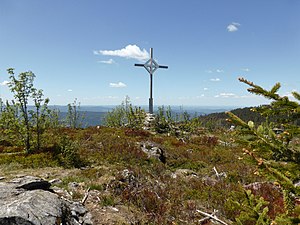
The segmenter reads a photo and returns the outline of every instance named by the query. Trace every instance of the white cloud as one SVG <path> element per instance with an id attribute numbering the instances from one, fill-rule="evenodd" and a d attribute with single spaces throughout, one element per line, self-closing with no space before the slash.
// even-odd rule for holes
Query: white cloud
<path id="1" fill-rule="evenodd" d="M 247 72 L 251 71 L 250 70 L 249 68 L 242 68 L 242 71 Z"/>
<path id="2" fill-rule="evenodd" d="M 219 95 L 222 97 L 232 97 L 237 96 L 233 93 L 220 93 Z"/>
<path id="3" fill-rule="evenodd" d="M 93 54 L 96 55 L 100 55 L 99 51 L 93 50 Z"/>
<path id="4" fill-rule="evenodd" d="M 66 90 L 69 92 L 70 92 L 74 91 L 71 89 Z"/>
<path id="5" fill-rule="evenodd" d="M 127 85 L 122 82 L 117 82 L 119 83 L 110 83 L 109 86 L 113 88 L 123 88 L 127 86 Z"/>
<path id="6" fill-rule="evenodd" d="M 205 91 L 209 89 L 205 87 L 203 90 Z"/>
<path id="7" fill-rule="evenodd" d="M 238 30 L 240 25 L 241 25 L 241 24 L 234 22 L 233 22 L 227 26 L 228 33 L 229 32 L 234 32 Z"/>
<path id="8" fill-rule="evenodd" d="M 295 89 L 294 89 L 290 92 L 286 92 L 284 95 L 288 97 L 293 100 L 295 100 L 294 96 L 293 96 L 292 92 L 295 92 L 300 93 Z"/>
<path id="9" fill-rule="evenodd" d="M 9 81 L 8 81 L 4 80 L 6 81 L 0 82 L 0 86 L 5 86 L 9 84 Z"/>
<path id="10" fill-rule="evenodd" d="M 238 98 L 238 96 L 236 94 L 232 93 L 221 93 L 213 97 L 218 98 L 231 98 L 229 97 L 234 98 Z"/>
<path id="11" fill-rule="evenodd" d="M 97 61 L 100 63 L 107 64 L 113 64 L 116 62 L 112 59 L 110 59 L 108 60 Z"/>
<path id="12" fill-rule="evenodd" d="M 220 80 L 219 78 L 211 78 L 210 81 L 217 82 L 221 81 Z"/>
<path id="13" fill-rule="evenodd" d="M 142 50 L 136 45 L 127 45 L 125 48 L 117 50 L 105 50 L 93 51 L 95 55 L 100 55 L 98 54 L 109 56 L 115 56 L 127 58 L 136 59 L 140 61 L 142 61 L 146 60 L 150 57 L 148 52 L 144 49 Z"/>
<path id="14" fill-rule="evenodd" d="M 253 98 L 261 98 L 259 96 L 253 95 L 243 95 L 239 97 L 242 98 L 250 98 L 248 99 Z"/>
<path id="15" fill-rule="evenodd" d="M 225 71 L 221 69 L 215 69 L 213 70 L 205 70 L 206 73 L 212 73 L 217 72 L 218 73 L 222 73 Z"/>
<path id="16" fill-rule="evenodd" d="M 111 99 L 119 99 L 119 97 L 117 96 L 107 96 L 104 98 Z"/>

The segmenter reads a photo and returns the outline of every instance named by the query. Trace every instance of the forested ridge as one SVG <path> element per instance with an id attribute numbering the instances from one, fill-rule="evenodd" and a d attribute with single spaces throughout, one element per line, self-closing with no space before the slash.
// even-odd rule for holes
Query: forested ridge
<path id="1" fill-rule="evenodd" d="M 228 117 L 226 113 L 227 112 L 221 112 L 219 113 L 213 113 L 206 115 L 204 115 L 200 116 L 200 120 L 203 124 L 207 126 L 222 127 L 230 127 L 231 124 L 227 121 Z M 260 115 L 259 113 L 254 111 L 255 110 L 252 109 L 256 107 L 247 107 L 243 108 L 238 108 L 230 111 L 242 119 L 246 121 L 253 121 L 257 123 L 265 122 L 265 118 Z"/>

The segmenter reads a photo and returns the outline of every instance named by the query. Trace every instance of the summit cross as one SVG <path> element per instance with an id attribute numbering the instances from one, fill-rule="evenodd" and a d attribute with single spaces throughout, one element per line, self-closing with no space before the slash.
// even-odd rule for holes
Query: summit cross
<path id="1" fill-rule="evenodd" d="M 159 68 L 168 69 L 168 66 L 158 65 L 158 64 L 153 58 L 153 48 L 150 48 L 150 59 L 146 62 L 143 64 L 135 64 L 135 66 L 143 67 L 147 70 L 150 75 L 150 90 L 149 107 L 149 113 L 152 114 L 153 114 L 153 73 Z"/>

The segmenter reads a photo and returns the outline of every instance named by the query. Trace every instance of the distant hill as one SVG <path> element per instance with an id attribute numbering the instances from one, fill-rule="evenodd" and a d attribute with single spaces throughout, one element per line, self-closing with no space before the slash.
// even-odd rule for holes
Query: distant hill
<path id="1" fill-rule="evenodd" d="M 185 112 L 189 113 L 193 117 L 199 117 L 204 126 L 221 127 L 230 127 L 231 125 L 225 120 L 229 117 L 225 113 L 225 111 L 230 111 L 242 119 L 246 121 L 250 120 L 256 123 L 260 123 L 264 121 L 264 119 L 259 113 L 249 110 L 254 107 L 250 107 L 233 109 L 235 107 L 209 106 L 170 106 L 172 111 L 173 115 L 179 115 Z M 107 113 L 117 106 L 114 105 L 109 105 L 105 106 L 80 106 L 80 113 L 84 116 L 83 127 L 95 126 L 104 124 L 104 119 Z M 57 106 L 53 105 L 48 108 L 60 110 L 59 116 L 60 120 L 64 120 L 67 114 L 68 108 L 67 106 Z M 140 106 L 147 111 L 147 106 Z M 158 107 L 155 107 L 154 111 L 158 111 Z M 164 106 L 166 110 L 169 106 Z"/>
<path id="2" fill-rule="evenodd" d="M 198 117 L 204 126 L 214 128 L 221 127 L 225 127 L 229 128 L 232 124 L 231 124 L 225 120 L 229 118 L 228 117 L 225 112 L 230 111 L 245 121 L 252 121 L 257 124 L 259 124 L 265 121 L 265 118 L 258 113 L 251 110 L 254 107 L 237 108 L 237 109 L 217 107 L 191 106 L 186 107 L 176 106 L 171 106 L 171 108 L 173 115 L 179 115 L 185 112 L 189 113 L 193 117 Z M 80 108 L 80 113 L 84 116 L 83 127 L 95 126 L 104 124 L 104 119 L 107 113 L 117 106 L 84 106 Z M 59 116 L 61 120 L 65 120 L 67 113 L 67 106 L 51 106 L 52 109 L 55 108 L 59 110 L 60 112 Z M 274 117 L 269 119 L 271 121 L 277 119 Z M 298 126 L 300 123 L 300 118 L 297 122 Z M 143 107 L 146 111 L 146 106 Z M 157 111 L 157 107 L 155 110 Z"/>
<path id="3" fill-rule="evenodd" d="M 104 123 L 104 118 L 107 113 L 108 112 L 101 112 L 85 111 L 81 111 L 79 112 L 83 117 L 83 122 L 82 126 L 85 127 L 94 126 L 103 125 Z M 60 112 L 59 115 L 60 120 L 62 121 L 66 118 L 67 112 Z"/>
<path id="4" fill-rule="evenodd" d="M 211 126 L 212 128 L 221 127 L 229 127 L 233 124 L 231 124 L 225 120 L 228 119 L 228 114 L 227 116 L 225 112 L 220 112 L 216 113 L 212 113 L 207 115 L 203 115 L 199 117 L 201 122 L 206 126 Z M 233 113 L 243 120 L 246 121 L 252 121 L 259 124 L 265 121 L 265 118 L 261 116 L 258 112 L 253 112 L 251 109 L 254 107 L 247 107 L 243 108 L 239 108 L 230 111 Z"/>
<path id="5" fill-rule="evenodd" d="M 104 121 L 105 115 L 114 108 L 117 106 L 111 105 L 108 106 L 80 106 L 80 113 L 85 116 L 84 117 L 83 126 L 86 127 L 92 126 L 103 125 Z M 211 114 L 211 113 L 222 112 L 232 109 L 234 107 L 229 107 L 203 106 L 170 106 L 173 114 L 176 115 L 183 114 L 181 113 L 185 112 L 189 113 L 192 117 Z M 61 121 L 65 119 L 67 114 L 68 108 L 67 106 L 50 106 L 51 109 L 58 109 L 60 113 L 59 116 Z M 147 111 L 148 106 L 142 106 L 140 107 L 144 109 Z M 154 110 L 157 111 L 159 107 L 155 107 Z M 165 106 L 165 110 L 167 107 L 169 106 Z"/>
<path id="6" fill-rule="evenodd" d="M 106 113 L 111 110 L 117 106 L 111 105 L 104 106 L 106 105 L 102 106 L 80 106 L 80 111 L 89 112 L 104 112 Z M 48 107 L 51 109 L 57 109 L 61 112 L 67 112 L 68 110 L 68 106 L 66 105 L 52 105 Z"/>

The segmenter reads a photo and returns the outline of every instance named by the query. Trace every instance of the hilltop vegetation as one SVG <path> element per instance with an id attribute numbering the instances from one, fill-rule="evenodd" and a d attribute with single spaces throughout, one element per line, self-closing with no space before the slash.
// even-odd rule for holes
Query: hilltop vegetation
<path id="1" fill-rule="evenodd" d="M 268 106 L 257 107 L 254 112 L 247 109 L 249 116 L 243 112 L 240 116 L 238 110 L 227 113 L 228 125 L 220 121 L 226 119 L 224 114 L 216 114 L 205 117 L 192 118 L 187 114 L 183 114 L 179 117 L 172 115 L 172 109 L 161 107 L 154 119 L 145 124 L 146 112 L 139 108 L 131 105 L 128 101 L 111 111 L 106 118 L 106 126 L 97 127 L 79 128 L 81 117 L 78 110 L 79 105 L 76 101 L 69 105 L 69 114 L 68 121 L 62 125 L 58 120 L 57 113 L 47 108 L 49 100 L 43 97 L 42 92 L 35 89 L 33 83 L 34 74 L 27 72 L 21 74 L 18 78 L 14 77 L 13 70 L 9 70 L 12 75 L 10 87 L 15 96 L 15 101 L 1 105 L 0 124 L 0 163 L 1 175 L 8 178 L 23 173 L 40 176 L 49 179 L 60 179 L 58 186 L 62 187 L 69 193 L 67 197 L 80 201 L 89 188 L 89 195 L 85 203 L 93 215 L 95 224 L 208 224 L 213 220 L 219 219 L 225 224 L 296 224 L 300 222 L 300 165 L 300 131 L 298 122 L 300 111 L 300 95 L 294 91 L 295 101 L 278 95 L 279 83 L 268 91 L 246 80 L 240 80 L 250 86 L 250 92 L 264 96 L 274 101 Z M 30 98 L 35 102 L 35 110 L 28 110 L 27 105 Z M 214 219 L 204 216 L 204 212 L 215 215 Z M 276 134 L 273 129 L 279 127 L 283 132 Z M 231 131 L 227 128 L 235 124 L 235 129 Z M 77 189 L 69 185 L 76 182 Z"/>

